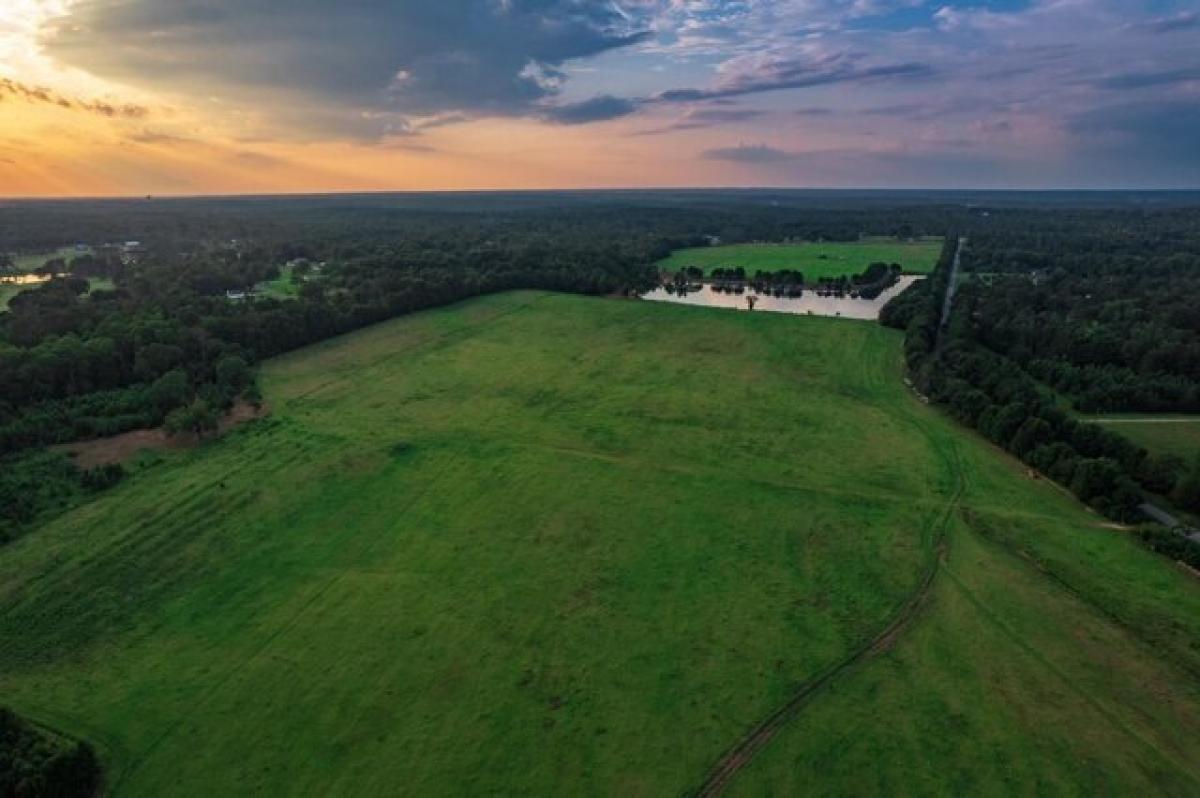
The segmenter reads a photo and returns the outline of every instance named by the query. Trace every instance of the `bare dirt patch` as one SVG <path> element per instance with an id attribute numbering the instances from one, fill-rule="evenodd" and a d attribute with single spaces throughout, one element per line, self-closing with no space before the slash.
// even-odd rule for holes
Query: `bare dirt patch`
<path id="1" fill-rule="evenodd" d="M 66 453 L 78 467 L 86 469 L 126 462 L 143 450 L 181 450 L 196 447 L 201 441 L 194 435 L 171 435 L 161 428 L 135 430 L 108 437 L 53 446 L 52 450 Z M 216 434 L 220 436 L 242 423 L 266 416 L 270 410 L 265 406 L 257 407 L 245 402 L 239 402 L 220 420 Z"/>

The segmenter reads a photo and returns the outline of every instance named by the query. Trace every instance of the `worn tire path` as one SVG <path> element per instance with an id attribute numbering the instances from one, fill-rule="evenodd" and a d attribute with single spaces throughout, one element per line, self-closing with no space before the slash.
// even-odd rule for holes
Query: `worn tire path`
<path id="1" fill-rule="evenodd" d="M 738 775 L 808 703 L 810 699 L 841 676 L 889 649 L 917 618 L 929 597 L 937 575 L 941 571 L 947 555 L 949 525 L 956 512 L 965 487 L 965 479 L 956 452 L 952 452 L 949 459 L 955 483 L 952 493 L 934 526 L 934 543 L 932 556 L 915 590 L 881 631 L 841 660 L 802 684 L 786 703 L 757 725 L 721 757 L 706 775 L 702 783 L 686 794 L 701 797 L 721 795 Z"/>

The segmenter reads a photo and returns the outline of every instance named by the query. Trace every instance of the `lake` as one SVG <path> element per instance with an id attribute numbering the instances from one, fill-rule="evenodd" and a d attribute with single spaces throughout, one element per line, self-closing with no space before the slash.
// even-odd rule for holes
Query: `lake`
<path id="1" fill-rule="evenodd" d="M 913 283 L 924 278 L 916 275 L 905 275 L 900 277 L 897 283 L 874 299 L 826 296 L 819 296 L 815 291 L 807 290 L 799 298 L 777 297 L 760 293 L 748 288 L 741 294 L 717 291 L 707 284 L 698 290 L 685 293 L 669 292 L 662 286 L 642 295 L 641 299 L 706 307 L 748 310 L 746 296 L 757 296 L 754 311 L 760 311 L 809 315 L 832 316 L 863 320 L 876 320 L 883 306 Z"/>

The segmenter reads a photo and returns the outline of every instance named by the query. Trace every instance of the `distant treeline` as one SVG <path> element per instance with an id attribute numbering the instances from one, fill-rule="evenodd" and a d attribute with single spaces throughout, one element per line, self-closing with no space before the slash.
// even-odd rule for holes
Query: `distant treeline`
<path id="1" fill-rule="evenodd" d="M 0 796 L 16 798 L 89 798 L 99 793 L 102 775 L 98 759 L 89 744 L 66 741 L 32 726 L 7 709 L 0 707 Z"/>
<path id="2" fill-rule="evenodd" d="M 1148 215 L 1116 213 L 1028 214 L 1012 213 L 1013 218 L 993 228 L 981 218 L 966 231 L 971 238 L 962 263 L 974 267 L 976 276 L 964 278 L 945 329 L 939 329 L 943 304 L 950 278 L 954 244 L 951 238 L 931 279 L 916 284 L 883 308 L 881 322 L 906 331 L 905 356 L 914 385 L 952 415 L 1074 493 L 1081 500 L 1114 519 L 1129 523 L 1138 519 L 1145 492 L 1168 496 L 1187 509 L 1200 510 L 1200 463 L 1187 464 L 1150 453 L 1115 433 L 1072 416 L 1056 392 L 1037 379 L 1039 358 L 1029 356 L 1034 345 L 1042 352 L 1074 353 L 1070 344 L 1057 350 L 1053 342 L 1063 331 L 1075 330 L 1073 341 L 1086 337 L 1074 327 L 1084 325 L 1099 337 L 1120 329 L 1129 334 L 1141 323 L 1156 324 L 1148 310 L 1158 292 L 1155 277 L 1174 267 L 1156 261 L 1175 263 L 1182 249 L 1185 258 L 1200 238 L 1199 214 L 1164 213 L 1153 226 L 1161 233 L 1138 238 L 1139 259 L 1146 264 L 1146 280 L 1126 282 L 1122 293 L 1098 286 L 1092 296 L 1109 295 L 1109 312 L 1083 323 L 1072 304 L 1060 305 L 1059 287 L 1068 283 L 1086 297 L 1085 278 L 1071 270 L 1081 267 L 1066 242 L 1048 249 L 1065 257 L 1058 259 L 1039 253 L 1035 265 L 1017 257 L 1002 278 L 978 272 L 980 263 L 994 263 L 995 243 L 1005 230 L 1018 230 L 1022 241 L 1067 241 L 1074 230 L 1084 240 L 1080 247 L 1104 262 L 1110 249 L 1097 243 L 1096 230 L 1124 241 L 1129 234 L 1122 222 L 1144 230 Z M 1186 552 L 1181 558 L 1193 562 L 1200 547 L 1172 531 L 1168 541 L 1147 533 L 1143 538 L 1157 549 Z M 1017 318 L 1037 317 L 1043 341 L 1035 344 L 1037 333 L 1032 329 L 1024 346 L 1014 341 Z M 1151 369 L 1147 362 L 1146 384 L 1153 387 L 1170 372 Z M 1189 346 L 1186 333 L 1163 337 Z M 1003 314 L 988 306 L 994 299 L 1007 309 Z M 1028 271 L 1016 270 L 1017 262 L 1027 262 Z M 1125 313 L 1114 311 L 1110 304 L 1123 304 Z"/>

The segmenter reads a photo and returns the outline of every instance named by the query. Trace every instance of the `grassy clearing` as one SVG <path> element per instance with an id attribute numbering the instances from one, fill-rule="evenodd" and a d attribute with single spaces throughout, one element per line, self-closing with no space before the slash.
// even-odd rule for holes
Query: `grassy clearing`
<path id="1" fill-rule="evenodd" d="M 1133 415 L 1112 416 L 1096 421 L 1107 428 L 1122 435 L 1153 453 L 1178 456 L 1188 462 L 1200 455 L 1200 417 Z"/>
<path id="2" fill-rule="evenodd" d="M 195 452 L 179 453 L 0 551 L 0 692 L 18 711 L 99 744 L 119 794 L 286 792 L 561 793 L 676 794 L 693 785 L 728 746 L 809 678 L 870 640 L 912 593 L 934 554 L 935 526 L 962 478 L 969 487 L 950 542 L 953 574 L 1018 621 L 1031 644 L 997 633 L 981 648 L 980 627 L 948 613 L 951 580 L 938 577 L 937 599 L 913 629 L 942 642 L 915 644 L 910 666 L 937 674 L 942 695 L 982 693 L 980 661 L 1011 673 L 1012 707 L 1041 705 L 1046 682 L 1021 679 L 1030 644 L 1069 677 L 1092 678 L 1102 649 L 1120 673 L 1170 678 L 1163 692 L 1096 679 L 1086 684 L 1105 708 L 1134 695 L 1141 744 L 1111 755 L 1088 729 L 1096 717 L 1067 707 L 1036 738 L 1087 756 L 1089 768 L 1045 755 L 1025 767 L 1054 785 L 1179 785 L 1196 776 L 1200 592 L 1189 578 L 1130 542 L 914 400 L 900 382 L 900 336 L 871 324 L 516 292 L 409 317 L 304 350 L 268 363 L 262 380 L 274 414 Z M 887 767 L 933 769 L 926 741 L 958 735 L 958 719 L 934 712 L 923 725 L 901 714 L 933 688 L 918 679 L 879 673 L 909 645 L 907 636 L 887 659 L 873 661 L 819 697 L 812 709 L 881 682 L 894 700 L 833 710 L 806 735 L 804 715 L 742 784 L 789 792 L 792 784 L 845 792 L 870 768 L 812 767 L 805 741 L 845 739 L 869 719 L 895 748 Z M 1032 721 L 1015 714 L 993 736 L 1017 754 Z M 998 764 L 980 771 L 975 782 L 990 792 L 1005 791 L 1007 774 Z M 1007 583 L 1023 586 L 1036 613 L 1003 596 Z"/>
<path id="3" fill-rule="evenodd" d="M 279 299 L 289 299 L 297 297 L 299 293 L 300 283 L 293 278 L 294 267 L 289 263 L 280 268 L 279 276 L 271 280 L 262 282 L 255 286 L 254 290 L 262 295 Z"/>
<path id="4" fill-rule="evenodd" d="M 82 253 L 73 246 L 66 246 L 49 252 L 32 254 L 20 254 L 13 257 L 16 273 L 30 273 L 43 266 L 47 261 L 57 258 L 61 258 L 69 263 L 73 259 Z"/>
<path id="5" fill-rule="evenodd" d="M 744 268 L 750 275 L 759 270 L 771 272 L 786 269 L 798 269 L 803 272 L 807 281 L 859 274 L 872 262 L 900 263 L 906 272 L 925 274 L 934 269 L 942 247 L 942 239 L 925 239 L 912 243 L 886 239 L 868 239 L 860 242 L 846 243 L 749 244 L 693 248 L 678 251 L 658 264 L 665 271 L 677 271 L 690 267 L 702 268 L 706 274 L 717 268 Z"/>
<path id="6" fill-rule="evenodd" d="M 99 277 L 94 277 L 88 279 L 88 293 L 99 291 L 111 291 L 115 289 L 115 284 L 113 280 L 109 278 Z"/>

